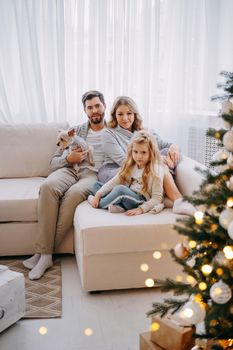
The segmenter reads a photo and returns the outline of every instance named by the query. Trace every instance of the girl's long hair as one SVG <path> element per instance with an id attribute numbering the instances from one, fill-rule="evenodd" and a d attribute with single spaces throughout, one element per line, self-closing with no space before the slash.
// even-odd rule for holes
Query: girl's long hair
<path id="1" fill-rule="evenodd" d="M 148 132 L 144 130 L 136 132 L 131 141 L 128 147 L 127 156 L 119 171 L 120 183 L 128 183 L 130 186 L 131 175 L 133 168 L 136 164 L 134 160 L 132 155 L 133 151 L 133 144 L 147 144 L 149 153 L 149 159 L 144 169 L 142 177 L 142 184 L 143 182 L 142 192 L 144 193 L 148 191 L 148 180 L 153 177 L 159 178 L 159 174 L 156 170 L 156 166 L 162 164 L 160 154 L 157 143 L 153 136 Z"/>
<path id="2" fill-rule="evenodd" d="M 112 106 L 111 113 L 111 118 L 108 123 L 108 127 L 113 128 L 115 128 L 118 124 L 116 117 L 116 112 L 118 107 L 122 105 L 126 105 L 134 114 L 134 121 L 132 125 L 132 132 L 137 131 L 142 129 L 142 119 L 140 114 L 139 113 L 138 108 L 136 104 L 132 98 L 125 96 L 120 96 L 116 98 Z"/>

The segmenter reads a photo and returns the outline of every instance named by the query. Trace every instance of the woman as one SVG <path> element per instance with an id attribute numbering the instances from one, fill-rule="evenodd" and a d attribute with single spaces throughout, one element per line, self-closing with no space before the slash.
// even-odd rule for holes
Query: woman
<path id="1" fill-rule="evenodd" d="M 118 96 L 114 102 L 111 111 L 111 118 L 106 129 L 102 132 L 102 143 L 105 156 L 103 166 L 99 169 L 98 178 L 100 182 L 105 183 L 115 175 L 126 157 L 127 149 L 129 143 L 135 131 L 143 130 L 142 119 L 139 113 L 136 103 L 130 97 L 124 96 Z M 169 199 L 173 202 L 173 212 L 175 213 L 192 215 L 195 211 L 195 209 L 191 204 L 184 202 L 182 196 L 177 187 L 172 176 L 180 159 L 180 154 L 178 146 L 162 140 L 159 135 L 152 131 L 152 133 L 156 140 L 165 165 L 167 170 L 165 173 L 163 185 L 165 193 Z"/>
<path id="2" fill-rule="evenodd" d="M 135 131 L 143 130 L 142 123 L 142 119 L 138 111 L 137 107 L 135 103 L 131 98 L 122 96 L 123 97 L 119 97 L 114 101 L 111 112 L 111 118 L 108 124 L 108 128 L 104 129 L 102 135 L 102 139 L 103 151 L 105 155 L 104 161 L 104 165 L 100 168 L 98 174 L 98 178 L 100 182 L 105 183 L 114 176 L 119 168 L 122 164 L 126 156 L 127 150 L 128 145 Z"/>

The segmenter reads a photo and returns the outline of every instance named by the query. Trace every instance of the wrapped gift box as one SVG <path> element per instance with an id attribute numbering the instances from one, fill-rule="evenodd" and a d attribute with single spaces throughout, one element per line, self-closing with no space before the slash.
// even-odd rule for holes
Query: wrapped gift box
<path id="1" fill-rule="evenodd" d="M 194 339 L 192 335 L 195 330 L 190 327 L 184 327 L 179 325 L 167 317 L 160 318 L 159 316 L 153 316 L 152 319 L 152 324 L 155 323 L 159 324 L 159 328 L 155 331 L 151 331 L 151 341 L 157 344 L 161 347 L 167 350 L 189 350 L 193 347 L 194 343 Z M 153 325 L 152 328 L 153 330 Z"/>
<path id="2" fill-rule="evenodd" d="M 213 349 L 213 345 L 215 345 L 222 346 L 224 349 L 231 350 L 233 349 L 233 340 L 231 339 L 219 340 L 209 339 L 211 340 L 207 340 L 206 346 L 206 350 L 211 350 Z"/>
<path id="3" fill-rule="evenodd" d="M 221 348 L 229 350 L 232 350 L 233 348 L 233 340 L 231 339 L 222 340 L 214 339 L 197 339 L 196 341 L 196 345 L 201 348 L 207 350 L 213 350 L 213 346 L 221 346 Z"/>
<path id="4" fill-rule="evenodd" d="M 24 274 L 20 273 L 9 270 L 6 266 L 0 265 L 0 332 L 1 332 L 24 316 L 25 310 L 25 283 Z"/>
<path id="5" fill-rule="evenodd" d="M 140 335 L 140 350 L 164 350 L 159 346 L 152 342 L 150 338 L 151 338 L 150 332 L 146 332 L 141 334 Z"/>

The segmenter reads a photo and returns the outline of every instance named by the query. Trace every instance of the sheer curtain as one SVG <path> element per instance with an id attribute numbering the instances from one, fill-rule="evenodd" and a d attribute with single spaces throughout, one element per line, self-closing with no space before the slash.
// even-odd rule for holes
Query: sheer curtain
<path id="1" fill-rule="evenodd" d="M 61 120 L 67 117 L 66 77 L 65 50 L 64 5 L 63 1 L 40 1 L 8 0 L 0 0 L 0 47 L 0 101 L 1 119 L 4 122 L 41 122 Z"/>
<path id="2" fill-rule="evenodd" d="M 159 98 L 156 107 L 156 116 L 154 125 L 168 138 L 187 148 L 189 134 L 187 129 L 191 126 L 205 127 L 218 123 L 216 119 L 208 117 L 212 114 L 216 114 L 220 106 L 211 102 L 210 98 L 216 91 L 216 83 L 219 79 L 219 70 L 233 70 L 233 37 L 231 33 L 233 29 L 232 15 L 233 11 L 233 2 L 229 0 L 205 0 L 184 1 L 180 0 L 170 1 L 161 1 L 160 16 L 159 61 L 159 82 L 157 94 Z"/>
<path id="3" fill-rule="evenodd" d="M 81 96 L 87 89 L 97 89 L 104 92 L 109 106 L 117 95 L 124 94 L 129 95 L 142 102 L 141 105 L 149 106 L 151 99 L 152 82 L 156 80 L 158 44 L 159 2 L 154 0 L 64 0 L 0 0 L 0 100 L 1 122 L 18 122 L 67 120 L 78 123 L 83 116 L 81 102 Z"/>
<path id="4" fill-rule="evenodd" d="M 109 108 L 116 96 L 123 94 L 133 97 L 137 103 L 143 117 L 145 126 L 155 129 L 165 138 L 185 146 L 187 142 L 187 127 L 194 122 L 204 122 L 204 117 L 219 107 L 210 102 L 210 96 L 214 94 L 219 69 L 233 70 L 233 45 L 232 26 L 233 1 L 229 0 L 72 0 L 0 0 L 0 123 L 40 122 L 68 120 L 72 125 L 86 120 L 80 100 L 84 91 L 91 89 L 103 91 Z"/>

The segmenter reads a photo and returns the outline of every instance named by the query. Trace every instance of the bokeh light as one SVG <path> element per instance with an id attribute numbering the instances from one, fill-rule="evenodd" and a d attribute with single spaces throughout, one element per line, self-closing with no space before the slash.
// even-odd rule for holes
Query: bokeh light
<path id="1" fill-rule="evenodd" d="M 187 282 L 191 284 L 195 283 L 195 280 L 193 276 L 189 275 L 186 277 Z"/>
<path id="2" fill-rule="evenodd" d="M 195 242 L 197 241 L 191 240 L 188 242 L 190 248 L 192 248 L 192 249 L 196 247 L 197 243 Z"/>
<path id="3" fill-rule="evenodd" d="M 152 324 L 150 326 L 150 330 L 153 332 L 158 331 L 159 327 L 160 329 L 160 324 L 157 322 L 152 322 Z"/>
<path id="4" fill-rule="evenodd" d="M 197 224 L 202 224 L 203 222 L 204 213 L 201 211 L 197 211 L 194 213 L 195 221 Z"/>
<path id="5" fill-rule="evenodd" d="M 204 275 L 209 275 L 212 271 L 213 269 L 211 265 L 206 264 L 201 267 L 201 271 L 202 271 Z"/>
<path id="6" fill-rule="evenodd" d="M 224 253 L 226 258 L 229 260 L 233 259 L 233 247 L 231 246 L 225 246 L 223 250 Z"/>
<path id="7" fill-rule="evenodd" d="M 87 336 L 92 336 L 93 334 L 93 329 L 89 328 L 87 328 L 84 330 L 84 334 Z"/>
<path id="8" fill-rule="evenodd" d="M 175 278 L 176 281 L 179 282 L 183 281 L 183 277 L 181 275 L 177 275 Z"/>
<path id="9" fill-rule="evenodd" d="M 180 316 L 183 318 L 191 318 L 193 316 L 194 312 L 191 308 L 186 308 L 180 312 Z"/>
<path id="10" fill-rule="evenodd" d="M 144 272 L 148 271 L 149 270 L 149 266 L 148 265 L 144 263 L 145 264 L 141 264 L 140 266 L 140 270 Z"/>
<path id="11" fill-rule="evenodd" d="M 161 252 L 157 251 L 156 250 L 153 254 L 153 258 L 156 259 L 160 259 L 162 256 Z"/>
<path id="12" fill-rule="evenodd" d="M 48 333 L 48 328 L 44 326 L 41 326 L 38 331 L 40 333 L 38 334 L 44 335 Z"/>
<path id="13" fill-rule="evenodd" d="M 227 205 L 229 208 L 233 207 L 233 197 L 229 197 L 227 201 Z"/>
<path id="14" fill-rule="evenodd" d="M 148 287 L 153 287 L 154 285 L 154 280 L 150 278 L 149 278 L 145 280 L 145 285 Z"/>
<path id="15" fill-rule="evenodd" d="M 204 291 L 205 290 L 207 289 L 207 284 L 204 282 L 200 282 L 198 286 L 200 290 Z"/>

